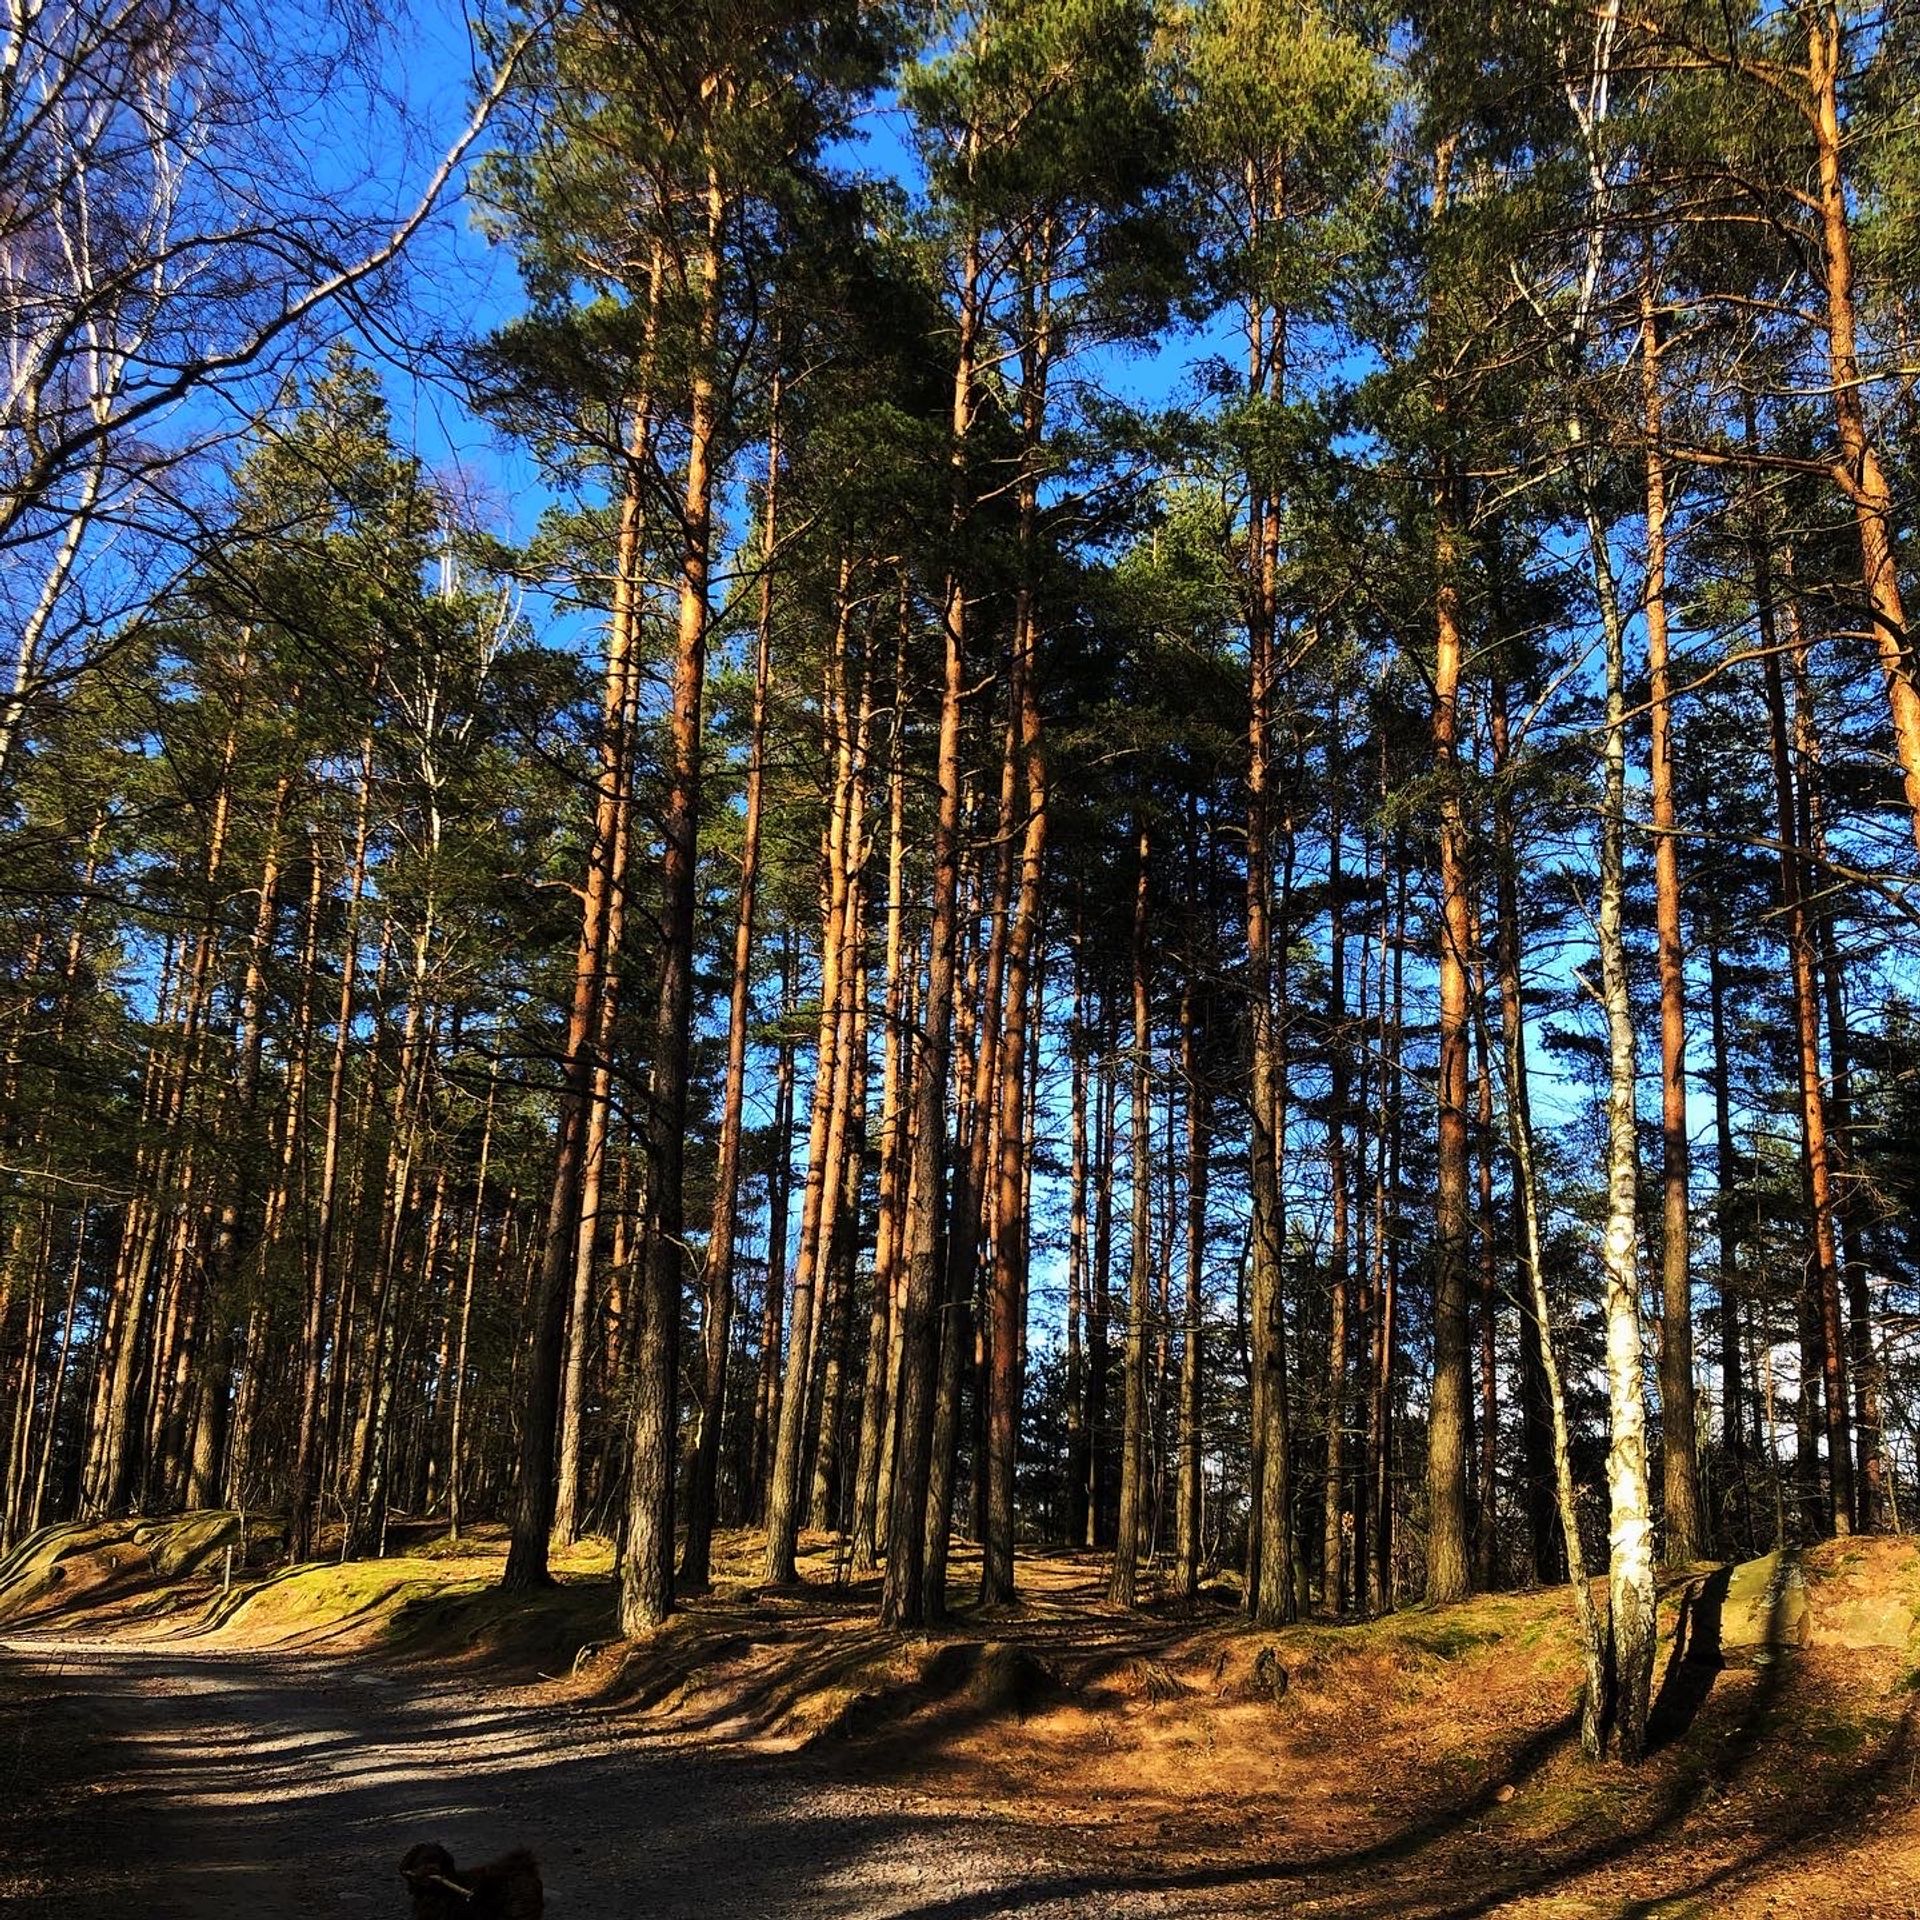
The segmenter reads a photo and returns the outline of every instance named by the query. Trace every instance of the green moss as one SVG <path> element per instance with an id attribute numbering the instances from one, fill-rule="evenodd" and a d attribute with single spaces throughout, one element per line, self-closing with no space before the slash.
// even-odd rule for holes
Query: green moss
<path id="1" fill-rule="evenodd" d="M 1450 1661 L 1481 1648 L 1498 1643 L 1505 1637 L 1500 1627 L 1468 1623 L 1464 1620 L 1447 1619 L 1430 1623 L 1415 1631 L 1410 1631 L 1407 1637 L 1419 1649 L 1440 1659 Z"/>
<path id="2" fill-rule="evenodd" d="M 455 1580 L 444 1568 L 419 1558 L 406 1558 L 301 1566 L 248 1589 L 220 1611 L 214 1623 L 251 1639 L 285 1640 L 329 1637 L 352 1628 L 377 1626 L 409 1602 L 459 1590 L 475 1591 L 485 1583 L 479 1579 Z"/>

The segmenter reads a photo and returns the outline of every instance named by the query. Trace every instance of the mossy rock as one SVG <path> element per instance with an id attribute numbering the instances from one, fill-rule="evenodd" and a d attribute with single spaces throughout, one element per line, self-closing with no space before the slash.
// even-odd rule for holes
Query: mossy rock
<path id="1" fill-rule="evenodd" d="M 148 1545 L 155 1573 L 168 1580 L 200 1570 L 221 1555 L 227 1547 L 241 1545 L 243 1521 L 238 1511 L 212 1510 L 190 1514 L 162 1525 L 155 1540 L 141 1542 Z"/>
<path id="2" fill-rule="evenodd" d="M 1798 1647 L 1808 1644 L 1811 1634 L 1811 1612 L 1805 1579 L 1794 1555 L 1778 1551 L 1732 1567 L 1721 1603 L 1719 1633 L 1721 1645 L 1728 1649 Z"/>
<path id="3" fill-rule="evenodd" d="M 39 1530 L 0 1562 L 0 1621 L 113 1601 L 136 1601 L 144 1588 L 161 1588 L 195 1575 L 216 1572 L 227 1549 L 241 1545 L 243 1521 L 237 1511 L 213 1509 L 163 1517 L 133 1516 L 83 1523 L 66 1523 Z M 237 1553 L 235 1570 L 245 1562 L 245 1553 Z"/>

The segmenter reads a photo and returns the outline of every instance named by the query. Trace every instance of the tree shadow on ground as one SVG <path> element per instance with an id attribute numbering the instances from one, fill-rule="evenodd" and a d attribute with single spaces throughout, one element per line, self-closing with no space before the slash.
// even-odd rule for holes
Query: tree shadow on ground
<path id="1" fill-rule="evenodd" d="M 32 1720 L 39 1750 L 79 1756 L 73 1779 L 9 1831 L 7 1911 L 30 1917 L 138 1914 L 141 1920 L 273 1920 L 277 1916 L 398 1914 L 404 1908 L 394 1868 L 410 1844 L 437 1839 L 464 1862 L 524 1843 L 540 1856 L 553 1910 L 575 1920 L 763 1917 L 791 1909 L 804 1889 L 887 1872 L 937 1835 L 939 1820 L 880 1805 L 847 1812 L 844 1790 L 794 1756 L 700 1753 L 664 1743 L 611 1741 L 543 1701 L 494 1704 L 464 1688 L 361 1683 L 384 1675 L 275 1657 L 149 1651 L 88 1655 L 12 1673 L 0 1695 L 0 1746 Z M 915 1891 L 904 1885 L 876 1911 L 897 1911 Z"/>
<path id="2" fill-rule="evenodd" d="M 1853 1753 L 1786 1751 L 1781 1729 L 1807 1720 L 1831 1675 L 1800 1654 L 1745 1667 L 1727 1661 L 1708 1594 L 1687 1607 L 1661 1684 L 1663 1747 L 1641 1773 L 1583 1766 L 1571 1713 L 1519 1731 L 1489 1752 L 1484 1780 L 1470 1792 L 1427 1791 L 1398 1823 L 1357 1843 L 1313 1843 L 1309 1823 L 1272 1801 L 1273 1842 L 1258 1853 L 1237 1837 L 1224 1858 L 1164 1857 L 1160 1843 L 1087 1861 L 1084 1834 L 1040 1805 L 998 1815 L 956 1794 L 928 1795 L 927 1754 L 1007 1708 L 971 1689 L 981 1620 L 919 1647 L 953 1684 L 922 1674 L 913 1725 L 896 1745 L 861 1739 L 796 1756 L 714 1747 L 684 1721 L 665 1739 L 615 1710 L 560 1711 L 549 1699 L 333 1659 L 108 1648 L 44 1659 L 0 1697 L 0 1747 L 31 1722 L 28 1739 L 84 1747 L 97 1790 L 61 1798 L 34 1843 L 18 1912 L 35 1917 L 127 1912 L 159 1920 L 398 1913 L 393 1863 L 416 1840 L 439 1839 L 465 1861 L 520 1842 L 534 1846 L 548 1872 L 552 1910 L 570 1920 L 759 1920 L 801 1910 L 825 1920 L 991 1920 L 1141 1912 L 1248 1916 L 1305 1910 L 1339 1920 L 1464 1920 L 1592 1878 L 1604 1884 L 1609 1911 L 1646 1916 L 1667 1901 L 1728 1898 L 1749 1876 L 1809 1851 L 1868 1812 L 1887 1765 L 1911 1751 L 1909 1715 Z M 774 1717 L 808 1690 L 901 1656 L 902 1640 L 850 1622 L 807 1649 L 799 1619 L 761 1623 L 794 1642 L 761 1648 L 725 1608 L 693 1624 L 709 1650 L 732 1634 L 750 1711 Z M 1163 1643 L 1168 1623 L 1118 1615 L 1080 1621 L 1076 1646 L 1097 1662 Z M 1036 1634 L 1058 1645 L 1073 1623 L 1041 1602 L 1031 1609 Z M 1691 1858 L 1700 1831 L 1720 1842 L 1711 1858 Z"/>
<path id="3" fill-rule="evenodd" d="M 1589 1772 L 1577 1756 L 1577 1710 L 1513 1744 L 1477 1792 L 1439 1800 L 1428 1812 L 1369 1844 L 1163 1870 L 1120 1868 L 1039 1877 L 1016 1890 L 939 1899 L 900 1916 L 900 1920 L 987 1920 L 1051 1909 L 1098 1911 L 1128 1897 L 1151 1897 L 1156 1912 L 1314 1912 L 1349 1920 L 1474 1920 L 1515 1902 L 1603 1874 L 1621 1915 L 1647 1916 L 1669 1904 L 1721 1894 L 1763 1869 L 1789 1861 L 1866 1816 L 1895 1764 L 1913 1751 L 1913 1697 L 1883 1741 L 1866 1743 L 1851 1761 L 1813 1765 L 1803 1751 L 1770 1751 L 1769 1736 L 1778 1737 L 1783 1699 L 1809 1657 L 1764 1647 L 1742 1698 L 1707 1712 L 1716 1677 L 1725 1671 L 1718 1616 L 1726 1582 L 1717 1574 L 1699 1583 L 1700 1597 L 1686 1607 L 1663 1683 L 1659 1713 L 1664 1759 L 1634 1772 L 1608 1762 Z M 1582 1816 L 1505 1853 L 1488 1844 L 1511 1787 L 1523 1791 L 1537 1781 L 1552 1798 L 1594 1799 Z M 1695 1815 L 1742 1795 L 1748 1841 L 1732 1860 L 1701 1868 L 1663 1852 Z M 1783 1761 L 1793 1768 L 1793 1791 L 1779 1795 L 1776 1776 Z M 1622 1882 L 1650 1875 L 1661 1881 L 1649 1894 Z M 1776 1641 L 1782 1595 L 1776 1593 L 1767 1639 Z"/>
<path id="4" fill-rule="evenodd" d="M 1731 1566 L 1719 1568 L 1681 1589 L 1678 1615 L 1669 1656 L 1648 1721 L 1648 1752 L 1655 1755 L 1681 1740 L 1693 1726 L 1725 1664 L 1722 1643 L 1722 1615 L 1732 1575 Z"/>

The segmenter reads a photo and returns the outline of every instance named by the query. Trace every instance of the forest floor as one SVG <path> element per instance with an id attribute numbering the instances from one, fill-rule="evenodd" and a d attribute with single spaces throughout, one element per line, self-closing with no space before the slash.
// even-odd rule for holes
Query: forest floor
<path id="1" fill-rule="evenodd" d="M 570 1555 L 556 1595 L 512 1605 L 489 1592 L 500 1544 L 406 1542 L 388 1561 L 239 1578 L 160 1529 L 129 1555 L 127 1529 L 65 1542 L 65 1578 L 0 1576 L 0 1911 L 158 1920 L 405 1913 L 396 1860 L 416 1840 L 441 1839 L 463 1861 L 520 1843 L 540 1855 L 556 1920 L 816 1916 L 820 1920 L 1048 1920 L 1067 1915 L 1447 1916 L 1920 1915 L 1919 1551 L 1906 1539 L 1816 1549 L 1753 1610 L 1767 1568 L 1699 1579 L 1666 1595 L 1653 1755 L 1637 1770 L 1581 1761 L 1572 1717 L 1578 1674 L 1565 1592 L 1499 1595 L 1365 1624 L 1251 1630 L 1216 1592 L 1192 1612 L 1107 1610 L 1095 1555 L 1045 1555 L 1022 1563 L 1022 1605 L 990 1617 L 963 1606 L 937 1636 L 880 1634 L 869 1583 L 839 1581 L 824 1542 L 812 1544 L 801 1590 L 757 1591 L 749 1539 L 731 1536 L 715 1590 L 644 1647 L 614 1642 L 604 1548 Z M 978 1569 L 959 1560 L 956 1597 Z"/>

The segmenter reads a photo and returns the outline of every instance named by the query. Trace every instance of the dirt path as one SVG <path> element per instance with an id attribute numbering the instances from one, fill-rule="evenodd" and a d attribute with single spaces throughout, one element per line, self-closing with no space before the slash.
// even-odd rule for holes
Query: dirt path
<path id="1" fill-rule="evenodd" d="M 1041 1864 L 1024 1856 L 1020 1837 L 989 1817 L 962 1820 L 908 1792 L 832 1779 L 801 1757 L 702 1752 L 624 1733 L 516 1695 L 325 1658 L 147 1649 L 112 1642 L 36 1639 L 4 1643 L 7 1697 L 0 1709 L 0 1774 L 43 1766 L 80 1744 L 84 1776 L 53 1792 L 7 1868 L 28 1878 L 10 1912 L 170 1920 L 404 1914 L 395 1863 L 413 1841 L 439 1838 L 463 1861 L 523 1843 L 540 1856 L 557 1920 L 789 1915 L 854 1920 L 974 1906 L 987 1913 Z M 1072 1911 L 1048 1901 L 1028 1912 Z"/>
<path id="2" fill-rule="evenodd" d="M 1554 1724 L 1511 1747 L 1476 1789 L 1443 1788 L 1431 1758 L 1398 1759 L 1357 1720 L 1295 1721 L 1263 1769 L 1166 1752 L 1154 1791 L 1129 1791 L 1125 1779 L 1150 1750 L 1107 1747 L 1112 1765 L 1062 1775 L 1007 1740 L 978 1739 L 961 1772 L 940 1758 L 924 1721 L 885 1757 L 847 1746 L 780 1755 L 662 1733 L 635 1717 L 568 1708 L 553 1696 L 361 1659 L 47 1636 L 0 1641 L 0 1913 L 74 1920 L 275 1920 L 280 1916 L 405 1916 L 395 1864 L 410 1844 L 440 1839 L 463 1861 L 526 1844 L 541 1857 L 555 1920 L 1058 1920 L 1067 1916 L 1330 1920 L 1676 1920 L 1711 1914 L 1920 1917 L 1920 1812 L 1903 1725 L 1887 1715 L 1883 1674 L 1860 1721 L 1839 1718 L 1840 1693 L 1815 1692 L 1828 1718 L 1778 1721 L 1777 1666 L 1720 1674 L 1691 1740 L 1637 1775 L 1584 1769 Z"/>

